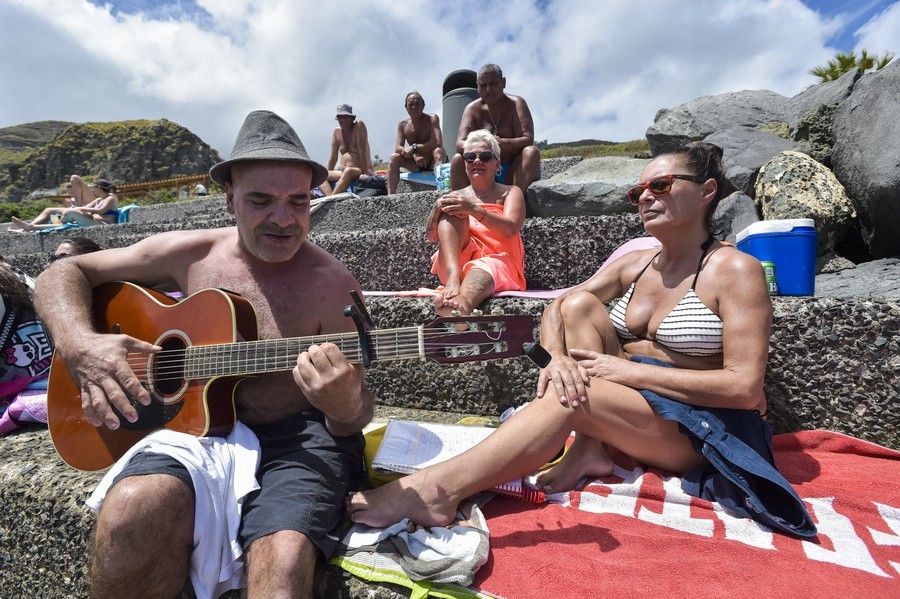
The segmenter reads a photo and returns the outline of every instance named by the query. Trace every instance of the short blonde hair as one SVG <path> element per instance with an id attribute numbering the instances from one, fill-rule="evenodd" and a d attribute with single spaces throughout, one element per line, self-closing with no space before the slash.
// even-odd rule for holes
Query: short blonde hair
<path id="1" fill-rule="evenodd" d="M 470 147 L 478 143 L 483 143 L 489 146 L 495 158 L 500 159 L 500 149 L 498 140 L 492 133 L 485 129 L 481 129 L 470 132 L 465 139 L 463 145 L 463 151 L 465 152 L 469 151 Z"/>

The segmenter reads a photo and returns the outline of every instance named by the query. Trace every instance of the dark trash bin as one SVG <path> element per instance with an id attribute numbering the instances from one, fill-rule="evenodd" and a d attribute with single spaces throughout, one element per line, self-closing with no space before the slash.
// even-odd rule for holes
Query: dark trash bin
<path id="1" fill-rule="evenodd" d="M 477 76 L 474 71 L 467 69 L 452 71 L 445 79 L 443 84 L 442 127 L 443 145 L 449 159 L 456 153 L 456 141 L 463 111 L 468 104 L 479 97 L 477 90 Z"/>

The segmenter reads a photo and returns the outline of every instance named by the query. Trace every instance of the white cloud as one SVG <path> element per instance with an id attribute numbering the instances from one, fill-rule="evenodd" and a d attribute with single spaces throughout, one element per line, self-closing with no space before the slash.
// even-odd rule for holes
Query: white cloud
<path id="1" fill-rule="evenodd" d="M 855 32 L 857 39 L 856 49 L 866 49 L 873 53 L 879 54 L 888 51 L 900 54 L 900 2 L 896 2 L 885 10 L 871 19 Z"/>
<path id="2" fill-rule="evenodd" d="M 373 154 L 389 155 L 407 90 L 420 89 L 430 110 L 440 113 L 443 78 L 451 71 L 493 62 L 504 68 L 510 92 L 525 96 L 535 116 L 536 138 L 561 141 L 590 137 L 618 140 L 641 138 L 658 110 L 699 96 L 736 90 L 767 88 L 790 96 L 815 81 L 807 72 L 834 54 L 825 42 L 838 25 L 794 0 L 719 0 L 553 1 L 512 0 L 503 4 L 469 0 L 448 3 L 345 0 L 339 4 L 282 0 L 199 0 L 187 11 L 157 9 L 151 14 L 125 14 L 81 0 L 0 0 L 0 19 L 4 24 L 0 53 L 0 126 L 47 119 L 82 121 L 164 117 L 184 125 L 227 156 L 243 116 L 252 109 L 270 108 L 292 122 L 315 159 L 326 161 L 336 104 L 348 102 L 368 125 Z M 862 27 L 860 37 L 875 39 L 897 22 L 895 4 L 882 20 Z"/>

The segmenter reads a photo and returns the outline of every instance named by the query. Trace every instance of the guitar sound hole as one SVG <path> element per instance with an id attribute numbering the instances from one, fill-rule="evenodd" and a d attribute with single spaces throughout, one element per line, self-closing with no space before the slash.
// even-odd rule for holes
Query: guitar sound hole
<path id="1" fill-rule="evenodd" d="M 154 386 L 158 394 L 165 396 L 173 395 L 180 390 L 184 382 L 185 352 L 184 354 L 185 344 L 181 338 L 171 336 L 160 344 L 163 350 L 154 361 Z"/>

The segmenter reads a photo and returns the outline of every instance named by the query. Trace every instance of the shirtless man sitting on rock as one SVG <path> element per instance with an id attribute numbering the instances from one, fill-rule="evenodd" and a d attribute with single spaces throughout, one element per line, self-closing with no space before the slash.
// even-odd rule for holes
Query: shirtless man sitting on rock
<path id="1" fill-rule="evenodd" d="M 497 173 L 497 183 L 519 186 L 523 194 L 531 183 L 539 178 L 541 153 L 534 143 L 534 132 L 532 116 L 525 100 L 521 97 L 505 93 L 506 81 L 499 66 L 490 63 L 480 67 L 477 78 L 478 99 L 467 105 L 461 118 L 456 145 L 457 152 L 451 160 L 451 186 L 454 191 L 469 185 L 462 154 L 464 141 L 471 131 L 486 129 L 498 139 L 501 151 L 500 168 Z"/>
<path id="2" fill-rule="evenodd" d="M 426 171 L 433 169 L 435 165 L 443 163 L 446 155 L 444 150 L 439 118 L 437 114 L 424 113 L 425 102 L 419 91 L 410 91 L 405 98 L 405 107 L 410 117 L 399 122 L 395 149 L 389 160 L 388 194 L 395 193 L 399 179 L 401 166 L 411 172 Z"/>
<path id="3" fill-rule="evenodd" d="M 353 182 L 362 177 L 373 173 L 373 169 L 366 125 L 362 120 L 357 120 L 351 106 L 347 104 L 342 104 L 337 107 L 336 116 L 339 125 L 333 132 L 330 157 L 328 163 L 328 179 L 319 186 L 326 195 L 338 194 L 346 191 Z M 336 169 L 340 157 L 340 169 Z"/>

